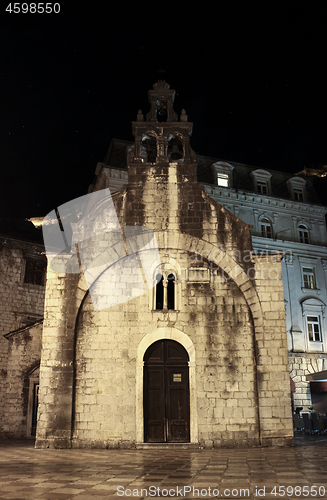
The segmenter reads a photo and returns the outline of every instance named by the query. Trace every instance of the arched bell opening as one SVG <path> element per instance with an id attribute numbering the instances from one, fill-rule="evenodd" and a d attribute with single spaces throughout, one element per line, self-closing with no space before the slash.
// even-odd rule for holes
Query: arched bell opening
<path id="1" fill-rule="evenodd" d="M 154 137 L 146 135 L 142 138 L 141 147 L 141 157 L 143 157 L 145 162 L 148 163 L 154 163 L 156 162 L 157 154 L 157 143 L 155 137 Z"/>
<path id="2" fill-rule="evenodd" d="M 184 156 L 184 152 L 183 143 L 180 138 L 172 135 L 168 138 L 168 141 L 167 154 L 170 162 L 175 162 L 182 159 Z"/>
<path id="3" fill-rule="evenodd" d="M 156 104 L 156 118 L 158 122 L 167 122 L 168 116 L 167 105 L 167 101 L 163 99 L 158 99 Z"/>

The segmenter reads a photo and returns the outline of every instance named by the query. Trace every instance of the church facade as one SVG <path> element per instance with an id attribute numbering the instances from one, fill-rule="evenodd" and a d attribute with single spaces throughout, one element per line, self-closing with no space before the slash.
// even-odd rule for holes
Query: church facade
<path id="1" fill-rule="evenodd" d="M 175 92 L 162 80 L 149 91 L 150 110 L 145 118 L 140 110 L 133 125 L 135 144 L 126 147 L 127 171 L 119 171 L 115 181 L 128 180 L 120 190 L 113 194 L 109 205 L 98 194 L 108 187 L 108 169 L 106 165 L 98 165 L 96 181 L 88 192 L 95 200 L 91 211 L 72 222 L 72 240 L 78 253 L 65 256 L 64 269 L 48 263 L 40 372 L 40 385 L 36 447 L 101 447 L 141 447 L 181 443 L 208 447 L 290 445 L 293 437 L 286 325 L 280 251 L 257 256 L 253 253 L 251 232 L 252 226 L 225 207 L 198 182 L 196 157 L 190 146 L 192 126 L 183 110 L 179 118 L 173 108 Z M 228 176 L 228 168 L 221 173 Z"/>

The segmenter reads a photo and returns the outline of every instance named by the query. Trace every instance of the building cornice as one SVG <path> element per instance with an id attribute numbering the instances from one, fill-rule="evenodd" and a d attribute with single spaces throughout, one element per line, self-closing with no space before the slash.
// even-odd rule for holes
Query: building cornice
<path id="1" fill-rule="evenodd" d="M 308 257 L 313 258 L 327 258 L 327 247 L 318 245 L 309 244 L 305 244 L 298 242 L 282 240 L 277 240 L 256 236 L 252 236 L 252 243 L 254 251 L 279 252 L 288 253 L 292 253 L 298 256 Z"/>
<path id="2" fill-rule="evenodd" d="M 209 184 L 203 184 L 208 195 L 214 197 L 216 200 L 221 199 L 223 203 L 237 202 L 242 204 L 242 206 L 247 206 L 250 208 L 257 208 L 253 206 L 268 208 L 275 210 L 278 209 L 283 210 L 284 213 L 294 214 L 296 212 L 302 215 L 306 213 L 309 215 L 319 215 L 324 216 L 327 212 L 327 207 L 317 204 L 313 204 L 305 202 L 298 202 L 294 200 L 289 200 L 269 195 L 264 195 L 250 191 L 243 190 L 236 192 L 236 190 L 231 188 L 224 188 L 220 186 L 216 186 Z"/>

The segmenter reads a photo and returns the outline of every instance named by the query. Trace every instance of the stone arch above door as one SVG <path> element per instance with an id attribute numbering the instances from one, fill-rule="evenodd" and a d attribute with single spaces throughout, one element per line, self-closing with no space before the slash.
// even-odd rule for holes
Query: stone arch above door
<path id="1" fill-rule="evenodd" d="M 253 320 L 256 334 L 261 333 L 263 322 L 263 315 L 261 305 L 255 285 L 255 281 L 252 275 L 255 267 L 244 269 L 230 252 L 221 249 L 216 245 L 209 242 L 187 234 L 175 232 L 166 231 L 162 232 L 155 232 L 156 239 L 159 249 L 164 249 L 166 253 L 169 252 L 169 248 L 179 249 L 204 256 L 222 269 L 226 275 L 230 277 L 240 289 L 252 313 Z M 87 286 L 84 275 L 81 275 L 76 288 L 76 295 L 71 297 L 71 304 L 76 312 L 76 320 L 83 300 L 89 292 Z M 94 274 L 92 286 L 105 270 L 102 269 L 98 274 Z M 93 262 L 88 266 L 93 269 Z M 99 256 L 95 259 L 98 260 Z"/>

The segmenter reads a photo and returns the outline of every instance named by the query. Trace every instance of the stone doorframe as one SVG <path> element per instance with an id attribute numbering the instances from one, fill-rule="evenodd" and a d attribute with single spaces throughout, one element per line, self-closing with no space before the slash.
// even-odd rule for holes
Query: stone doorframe
<path id="1" fill-rule="evenodd" d="M 136 360 L 136 444 L 144 443 L 144 425 L 143 402 L 143 379 L 144 355 L 147 349 L 156 341 L 165 339 L 174 340 L 183 346 L 189 355 L 189 379 L 190 401 L 190 443 L 198 443 L 198 422 L 196 397 L 195 348 L 193 342 L 185 333 L 175 328 L 166 327 L 162 327 L 149 334 L 145 335 L 138 346 Z"/>
<path id="2" fill-rule="evenodd" d="M 39 384 L 39 375 L 40 367 L 39 365 L 31 371 L 28 376 L 29 380 L 28 400 L 27 423 L 26 437 L 29 438 L 35 438 L 35 436 L 33 436 L 31 432 L 32 428 L 33 412 L 34 408 L 34 385 L 35 383 Z"/>

